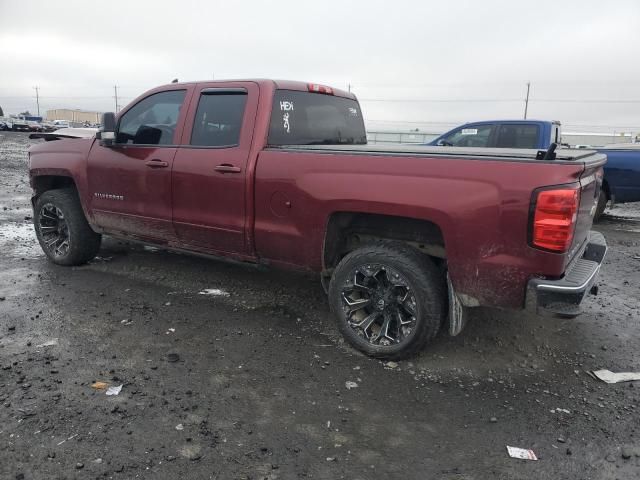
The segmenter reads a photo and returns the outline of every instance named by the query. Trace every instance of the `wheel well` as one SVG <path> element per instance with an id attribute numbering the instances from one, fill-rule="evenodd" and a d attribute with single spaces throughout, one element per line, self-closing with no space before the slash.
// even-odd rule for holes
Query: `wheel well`
<path id="1" fill-rule="evenodd" d="M 71 188 L 76 188 L 75 182 L 71 177 L 50 175 L 44 175 L 33 178 L 32 182 L 32 186 L 35 192 L 35 199 L 43 193 L 49 190 L 59 189 L 73 187 Z"/>
<path id="2" fill-rule="evenodd" d="M 346 254 L 371 240 L 379 239 L 396 240 L 409 244 L 429 255 L 441 259 L 446 258 L 444 241 L 441 229 L 436 224 L 429 221 L 406 217 L 350 212 L 339 212 L 331 215 L 327 227 L 324 245 L 323 260 L 325 271 L 331 271 Z"/>
<path id="3" fill-rule="evenodd" d="M 608 200 L 611 200 L 611 194 L 610 189 L 608 183 L 606 179 L 604 179 L 602 185 L 602 191 L 604 191 Z"/>

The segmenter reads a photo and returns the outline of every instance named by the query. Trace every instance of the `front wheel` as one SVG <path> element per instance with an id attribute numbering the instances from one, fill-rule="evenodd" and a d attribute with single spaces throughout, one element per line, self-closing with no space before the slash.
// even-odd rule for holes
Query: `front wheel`
<path id="1" fill-rule="evenodd" d="M 445 292 L 446 285 L 442 274 L 428 257 L 409 246 L 399 242 L 381 241 L 351 252 L 345 256 L 335 269 L 329 288 L 330 308 L 345 339 L 355 348 L 373 357 L 388 359 L 400 359 L 412 356 L 424 347 L 437 333 L 446 313 Z"/>
<path id="2" fill-rule="evenodd" d="M 69 189 L 59 189 L 45 192 L 37 199 L 34 210 L 34 224 L 37 238 L 44 252 L 53 263 L 69 266 L 82 264 L 94 258 L 99 251 L 101 240 L 101 235 L 94 232 L 89 225 L 86 219 L 75 190 Z"/>

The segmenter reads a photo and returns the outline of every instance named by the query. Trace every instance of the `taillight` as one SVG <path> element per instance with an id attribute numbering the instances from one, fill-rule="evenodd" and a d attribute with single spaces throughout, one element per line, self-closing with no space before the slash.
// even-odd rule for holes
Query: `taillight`
<path id="1" fill-rule="evenodd" d="M 535 209 L 532 230 L 532 244 L 536 247 L 557 252 L 566 252 L 572 244 L 579 203 L 579 190 L 574 188 L 543 190 L 538 192 L 535 202 Z"/>
<path id="2" fill-rule="evenodd" d="M 335 94 L 334 93 L 332 88 L 327 86 L 316 84 L 309 83 L 307 86 L 308 86 L 308 90 L 309 92 L 326 94 L 331 95 Z"/>

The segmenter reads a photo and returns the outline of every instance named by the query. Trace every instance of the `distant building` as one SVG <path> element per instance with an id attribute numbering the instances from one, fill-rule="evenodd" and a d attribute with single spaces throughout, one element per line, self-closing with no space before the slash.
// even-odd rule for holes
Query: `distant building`
<path id="1" fill-rule="evenodd" d="M 622 144 L 631 143 L 634 141 L 634 137 L 632 133 L 625 132 L 611 133 L 574 132 L 566 132 L 562 131 L 562 141 L 572 146 L 580 145 L 594 147 L 615 144 Z"/>
<path id="2" fill-rule="evenodd" d="M 93 124 L 101 123 L 102 112 L 98 112 L 67 109 L 57 109 L 53 110 L 47 110 L 46 117 L 48 121 L 57 120 L 66 120 L 72 123 L 83 123 L 87 122 Z"/>

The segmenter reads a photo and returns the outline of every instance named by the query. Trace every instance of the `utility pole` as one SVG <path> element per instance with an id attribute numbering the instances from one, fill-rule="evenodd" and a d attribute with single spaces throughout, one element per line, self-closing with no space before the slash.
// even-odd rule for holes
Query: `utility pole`
<path id="1" fill-rule="evenodd" d="M 524 119 L 527 119 L 528 105 L 529 101 L 530 87 L 530 82 L 527 82 L 527 89 L 525 102 Z"/>
<path id="2" fill-rule="evenodd" d="M 37 115 L 40 116 L 39 98 L 39 88 L 38 86 L 34 86 L 36 87 L 32 87 L 35 89 L 36 93 L 37 111 Z"/>
<path id="3" fill-rule="evenodd" d="M 118 96 L 117 85 L 114 85 L 114 90 L 115 108 L 115 112 L 113 113 L 117 113 L 119 109 L 118 100 Z"/>
<path id="4" fill-rule="evenodd" d="M 348 91 L 350 94 L 351 90 L 351 85 L 352 84 L 348 83 Z"/>

